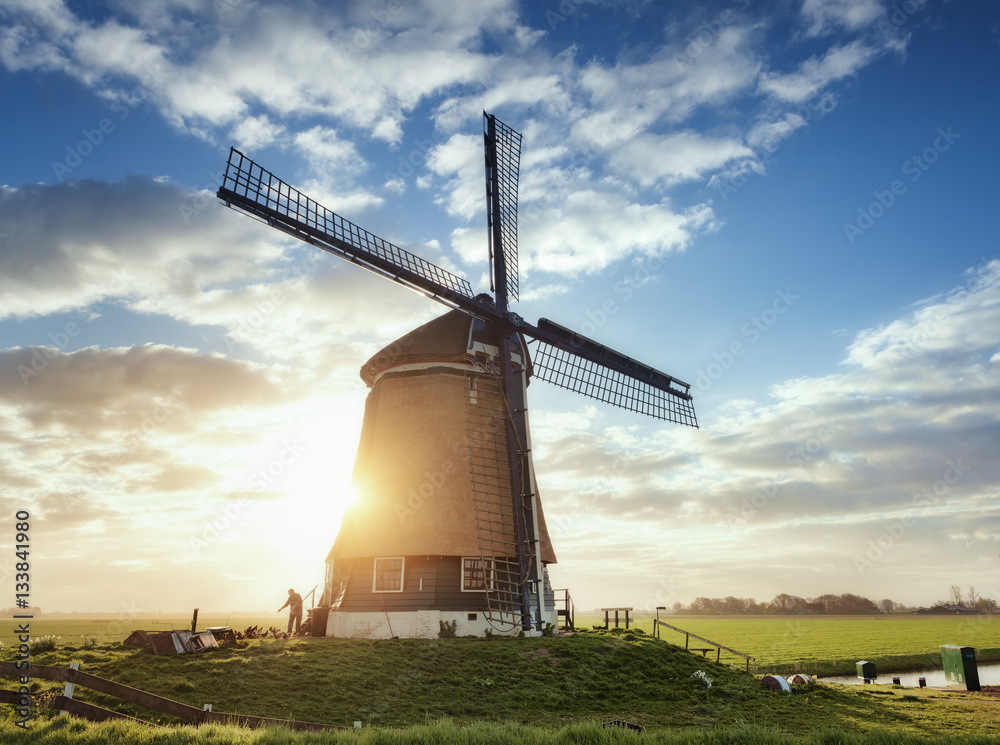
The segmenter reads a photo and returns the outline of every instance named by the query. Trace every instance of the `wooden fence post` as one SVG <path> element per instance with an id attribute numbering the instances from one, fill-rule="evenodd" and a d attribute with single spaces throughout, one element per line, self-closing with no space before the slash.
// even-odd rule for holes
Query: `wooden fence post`
<path id="1" fill-rule="evenodd" d="M 64 690 L 63 696 L 68 699 L 72 699 L 74 691 L 75 685 L 72 681 L 67 681 Z M 79 670 L 80 666 L 80 662 L 71 662 L 68 667 L 73 670 Z M 61 716 L 68 716 L 68 711 L 64 708 L 60 713 Z"/>

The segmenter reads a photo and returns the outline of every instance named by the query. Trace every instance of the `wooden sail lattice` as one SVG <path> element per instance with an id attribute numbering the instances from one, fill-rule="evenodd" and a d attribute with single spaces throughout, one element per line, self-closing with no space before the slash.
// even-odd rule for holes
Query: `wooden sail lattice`
<path id="1" fill-rule="evenodd" d="M 486 371 L 467 375 L 468 390 L 466 423 L 469 449 L 472 498 L 480 549 L 480 572 L 487 599 L 486 619 L 496 630 L 507 632 L 522 622 L 522 576 L 518 558 L 514 503 L 511 491 L 511 472 L 507 435 L 507 407 L 499 374 Z"/>
<path id="2" fill-rule="evenodd" d="M 498 294 L 503 293 L 508 299 L 519 300 L 517 228 L 518 187 L 521 134 L 484 112 L 484 123 L 486 142 L 486 184 L 489 232 L 489 246 L 491 258 L 495 251 L 501 251 L 504 270 L 499 286 L 493 288 Z"/>

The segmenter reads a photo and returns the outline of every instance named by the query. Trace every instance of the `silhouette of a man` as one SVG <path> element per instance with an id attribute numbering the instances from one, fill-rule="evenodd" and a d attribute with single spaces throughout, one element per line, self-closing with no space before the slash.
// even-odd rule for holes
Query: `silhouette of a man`
<path id="1" fill-rule="evenodd" d="M 288 598 L 284 605 L 279 608 L 279 612 L 289 606 L 290 612 L 287 631 L 290 635 L 292 632 L 293 622 L 295 627 L 295 634 L 299 633 L 302 618 L 303 606 L 303 602 L 302 597 L 291 588 L 288 591 Z"/>

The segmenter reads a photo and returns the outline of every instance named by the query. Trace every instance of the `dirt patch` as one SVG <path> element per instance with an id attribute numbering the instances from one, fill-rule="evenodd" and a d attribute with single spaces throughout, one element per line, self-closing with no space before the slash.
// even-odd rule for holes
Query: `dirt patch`
<path id="1" fill-rule="evenodd" d="M 523 659 L 531 659 L 541 661 L 545 661 L 552 665 L 556 665 L 556 660 L 551 656 L 551 652 L 546 648 L 538 648 L 540 649 L 520 651 L 516 654 Z"/>

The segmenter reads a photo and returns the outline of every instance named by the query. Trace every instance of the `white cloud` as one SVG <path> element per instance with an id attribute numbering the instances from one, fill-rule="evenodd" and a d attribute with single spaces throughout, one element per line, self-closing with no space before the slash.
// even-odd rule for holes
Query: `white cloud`
<path id="1" fill-rule="evenodd" d="M 535 47 L 527 46 L 515 52 L 510 49 L 502 66 L 490 67 L 489 88 L 484 91 L 476 87 L 465 93 L 457 92 L 438 103 L 434 116 L 434 121 L 438 129 L 445 132 L 464 131 L 481 119 L 483 110 L 492 113 L 509 122 L 518 115 L 518 126 L 525 135 L 537 120 L 564 117 L 574 109 L 574 90 L 580 73 L 571 53 L 566 52 L 553 56 L 542 46 Z"/>
<path id="2" fill-rule="evenodd" d="M 645 187 L 658 183 L 668 186 L 685 181 L 700 180 L 705 173 L 719 169 L 734 159 L 753 156 L 753 151 L 735 139 L 703 136 L 690 129 L 661 136 L 642 134 L 630 140 L 614 152 L 608 160 L 609 166 L 614 172 L 623 175 Z"/>
<path id="3" fill-rule="evenodd" d="M 60 0 L 8 0 L 5 7 L 9 14 L 0 30 L 0 61 L 11 71 L 38 69 L 46 71 L 63 70 L 67 62 L 66 53 L 61 44 L 78 29 L 79 22 Z"/>
<path id="4" fill-rule="evenodd" d="M 8 235 L 0 245 L 0 292 L 6 298 L 1 312 L 6 316 L 30 317 L 84 307 L 107 300 L 169 293 L 179 299 L 194 296 L 200 286 L 248 283 L 271 275 L 284 252 L 256 222 L 238 219 L 218 208 L 213 194 L 187 191 L 173 184 L 138 178 L 122 183 L 83 181 L 47 186 L 27 186 L 0 192 L 0 224 Z"/>
<path id="5" fill-rule="evenodd" d="M 454 135 L 445 142 L 435 146 L 430 150 L 427 160 L 428 169 L 436 175 L 446 179 L 443 196 L 439 200 L 444 206 L 448 214 L 470 221 L 475 217 L 482 214 L 485 209 L 482 138 L 470 135 Z"/>
<path id="6" fill-rule="evenodd" d="M 564 145 L 546 147 L 543 141 L 540 157 L 533 158 L 536 147 L 533 141 L 522 160 L 519 193 L 519 238 L 521 275 L 526 276 L 534 269 L 569 276 L 593 273 L 635 253 L 650 255 L 685 248 L 696 233 L 713 225 L 712 210 L 705 204 L 678 210 L 667 200 L 649 203 L 624 197 L 619 183 L 599 182 L 588 169 L 560 165 L 573 153 Z M 651 185 L 660 180 L 672 182 L 696 178 L 709 169 L 749 151 L 733 141 L 703 137 L 687 132 L 665 137 L 642 136 L 610 159 L 609 165 L 640 185 Z M 485 211 L 481 140 L 477 137 L 457 135 L 432 150 L 427 167 L 445 180 L 441 200 L 448 212 L 473 224 L 471 228 L 456 228 L 452 233 L 452 247 L 468 264 L 482 260 L 484 230 L 476 224 Z"/>
<path id="7" fill-rule="evenodd" d="M 799 129 L 807 125 L 807 121 L 800 113 L 785 113 L 775 121 L 763 121 L 756 124 L 749 130 L 746 136 L 747 144 L 752 147 L 772 150 L 781 141 L 787 138 Z"/>
<path id="8" fill-rule="evenodd" d="M 167 315 L 188 324 L 220 326 L 232 341 L 249 347 L 270 358 L 294 364 L 316 376 L 331 376 L 334 368 L 340 371 L 349 388 L 356 389 L 360 383 L 355 373 L 362 363 L 382 346 L 442 312 L 440 305 L 402 287 L 396 288 L 383 279 L 313 248 L 286 266 L 283 274 L 264 283 L 238 287 L 206 289 L 180 303 L 170 293 L 161 293 L 133 300 L 128 306 L 137 312 Z"/>
<path id="9" fill-rule="evenodd" d="M 684 249 L 696 234 L 713 226 L 715 217 L 706 203 L 678 210 L 667 198 L 654 203 L 633 199 L 623 193 L 620 182 L 598 182 L 588 170 L 548 166 L 522 171 L 519 195 L 519 267 L 522 278 L 538 270 L 570 277 L 595 273 L 616 262 L 637 254 L 649 256 Z M 450 212 L 469 219 L 482 217 L 485 209 L 481 162 L 478 144 L 467 138 L 453 138 L 452 147 L 439 151 L 448 156 L 431 160 L 442 174 L 455 173 L 446 186 L 446 204 Z M 451 247 L 469 264 L 482 261 L 484 229 L 474 224 L 472 228 L 457 228 L 452 233 Z M 696 168 L 693 160 L 687 165 L 674 160 L 675 167 Z M 659 174 L 646 168 L 647 179 Z M 439 164 L 450 163 L 447 169 Z"/>
<path id="10" fill-rule="evenodd" d="M 532 284 L 525 288 L 521 288 L 519 295 L 519 301 L 525 303 L 558 296 L 566 294 L 570 291 L 570 287 L 564 283 L 548 283 L 544 284 Z"/>
<path id="11" fill-rule="evenodd" d="M 403 115 L 433 92 L 482 78 L 492 62 L 475 49 L 482 26 L 501 28 L 512 21 L 505 1 L 460 12 L 447 4 L 428 1 L 385 19 L 362 6 L 320 10 L 303 3 L 292 2 L 277 6 L 236 7 L 221 20 L 209 12 L 203 20 L 205 30 L 189 35 L 196 42 L 181 55 L 169 55 L 180 39 L 174 24 L 185 26 L 183 9 L 161 3 L 156 13 L 138 13 L 145 28 L 124 25 L 113 18 L 99 27 L 82 20 L 61 4 L 52 3 L 44 24 L 33 24 L 34 11 L 14 9 L 18 21 L 0 35 L 0 59 L 10 69 L 59 69 L 89 84 L 130 89 L 138 83 L 148 88 L 166 118 L 176 126 L 198 132 L 206 126 L 236 126 L 251 106 L 262 105 L 273 120 L 296 113 L 329 116 L 368 131 L 371 136 L 391 142 L 400 140 Z M 404 18 L 413 20 L 412 26 L 402 26 Z"/>
<path id="12" fill-rule="evenodd" d="M 9 316 L 28 317 L 87 308 L 91 319 L 112 303 L 140 313 L 162 315 L 195 326 L 217 326 L 232 341 L 252 347 L 270 358 L 294 359 L 313 371 L 330 364 L 338 344 L 360 343 L 336 365 L 359 365 L 377 346 L 403 334 L 417 317 L 428 321 L 439 309 L 438 305 L 406 290 L 385 287 L 385 281 L 312 247 L 305 247 L 256 222 L 219 206 L 213 194 L 188 191 L 170 183 L 137 179 L 120 185 L 86 181 L 54 186 L 34 186 L 0 191 L 0 232 L 10 232 L 0 244 L 0 288 L 5 300 L 3 311 Z M 444 265 L 438 245 L 424 245 L 418 251 Z M 393 314 L 385 314 L 386 303 L 394 308 Z"/>
<path id="13" fill-rule="evenodd" d="M 595 273 L 615 262 L 634 254 L 655 255 L 684 249 L 696 233 L 709 225 L 713 219 L 711 209 L 705 205 L 682 211 L 677 211 L 668 200 L 653 204 L 631 202 L 616 192 L 592 189 L 567 191 L 561 198 L 530 212 L 531 219 L 522 223 L 520 244 L 527 248 L 521 254 L 522 272 L 542 271 L 571 276 Z"/>
<path id="14" fill-rule="evenodd" d="M 314 172 L 336 174 L 329 179 L 334 182 L 350 182 L 350 177 L 364 169 L 366 164 L 359 154 L 353 142 L 341 138 L 336 130 L 318 125 L 310 129 L 297 133 L 294 138 L 295 147 L 308 159 Z"/>
<path id="15" fill-rule="evenodd" d="M 679 49 L 663 46 L 645 61 L 604 67 L 593 61 L 583 70 L 580 83 L 584 91 L 588 93 L 594 110 L 574 125 L 573 135 L 599 149 L 605 149 L 623 141 L 657 121 L 677 122 L 683 120 L 699 107 L 719 104 L 750 89 L 756 81 L 762 63 L 750 46 L 755 29 L 735 25 L 724 29 L 707 43 L 704 50 L 695 56 L 683 57 Z"/>
<path id="16" fill-rule="evenodd" d="M 186 190 L 168 182 L 137 179 L 119 184 L 84 181 L 58 185 L 0 189 L 0 231 L 9 233 L 0 243 L 0 286 L 6 315 L 24 318 L 74 310 L 85 312 L 78 325 L 83 329 L 110 304 L 144 314 L 162 315 L 193 326 L 220 327 L 221 342 L 244 344 L 271 359 L 291 360 L 317 373 L 332 366 L 356 368 L 381 345 L 406 332 L 417 319 L 428 320 L 441 312 L 439 305 L 405 289 L 386 286 L 386 281 L 314 248 L 306 247 L 255 221 L 221 207 L 211 192 Z M 442 267 L 455 270 L 437 243 L 428 243 L 412 249 Z M 393 314 L 384 313 L 386 302 L 393 306 Z"/>
<path id="17" fill-rule="evenodd" d="M 476 21 L 470 14 L 445 14 L 443 8 L 427 7 L 427 14 L 418 14 L 413 27 L 397 31 L 395 27 L 359 17 L 353 26 L 333 12 L 312 10 L 301 7 L 262 7 L 257 13 L 242 20 L 239 32 L 241 43 L 235 47 L 223 39 L 204 51 L 200 63 L 187 69 L 183 86 L 190 92 L 215 83 L 247 100 L 257 101 L 276 116 L 286 116 L 292 112 L 329 117 L 369 132 L 372 137 L 396 143 L 401 139 L 403 117 L 425 97 L 450 85 L 469 82 L 484 74 L 489 61 L 471 48 L 479 28 L 462 26 L 456 15 Z M 169 85 L 168 96 L 179 117 L 220 122 L 210 99 L 176 95 L 177 86 Z"/>
<path id="18" fill-rule="evenodd" d="M 939 377 L 950 375 L 955 365 L 964 366 L 966 373 L 962 382 L 964 388 L 974 388 L 990 384 L 988 377 L 991 370 L 990 358 L 997 346 L 994 329 L 1000 327 L 1000 262 L 994 261 L 983 266 L 971 275 L 971 284 L 945 296 L 927 301 L 909 315 L 886 325 L 861 332 L 849 348 L 847 361 L 898 380 L 905 378 L 911 386 L 921 384 L 929 390 L 948 383 Z"/>
<path id="19" fill-rule="evenodd" d="M 804 0 L 801 13 L 809 26 L 808 35 L 815 36 L 832 31 L 836 27 L 844 28 L 853 31 L 871 24 L 885 13 L 884 5 L 880 0 Z"/>
<path id="20" fill-rule="evenodd" d="M 165 81 L 159 78 L 160 72 L 166 68 L 166 56 L 163 49 L 149 41 L 145 33 L 140 29 L 121 25 L 116 20 L 110 20 L 98 27 L 81 28 L 73 39 L 70 52 L 77 65 L 77 73 L 90 85 L 102 76 L 123 75 L 138 79 L 148 86 L 161 86 Z"/>
<path id="21" fill-rule="evenodd" d="M 832 47 L 820 58 L 814 57 L 802 63 L 796 72 L 788 73 L 762 73 L 759 86 L 760 90 L 782 101 L 794 103 L 800 103 L 813 97 L 833 82 L 853 75 L 879 54 L 879 50 L 859 40 L 856 40 L 843 45 Z"/>
<path id="22" fill-rule="evenodd" d="M 245 152 L 251 151 L 269 146 L 284 133 L 285 129 L 282 125 L 273 122 L 265 115 L 255 117 L 251 116 L 242 120 L 233 128 L 232 135 L 237 148 Z"/>

